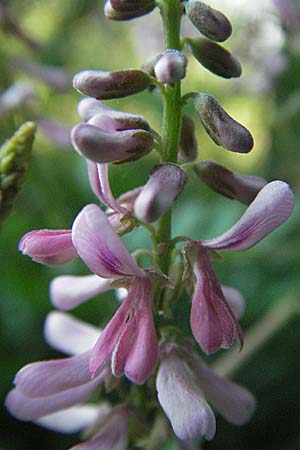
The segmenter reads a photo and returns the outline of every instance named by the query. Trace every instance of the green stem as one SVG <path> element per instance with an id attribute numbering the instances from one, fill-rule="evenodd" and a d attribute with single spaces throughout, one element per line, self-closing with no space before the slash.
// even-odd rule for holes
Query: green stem
<path id="1" fill-rule="evenodd" d="M 177 162 L 177 157 L 180 138 L 181 118 L 181 85 L 178 81 L 174 86 L 166 86 L 164 92 L 163 98 L 164 102 L 162 134 L 162 147 L 161 162 Z M 180 50 L 180 33 L 181 5 L 179 0 L 161 0 L 160 8 L 163 21 L 165 41 L 165 49 L 176 49 Z M 157 255 L 156 260 L 158 268 L 167 274 L 169 270 L 171 246 L 170 243 L 171 235 L 172 209 L 163 215 L 159 221 L 157 229 L 157 247 L 156 251 Z"/>

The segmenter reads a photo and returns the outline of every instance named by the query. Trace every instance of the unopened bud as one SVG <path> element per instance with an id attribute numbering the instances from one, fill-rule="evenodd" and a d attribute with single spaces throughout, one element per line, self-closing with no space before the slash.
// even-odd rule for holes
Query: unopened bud
<path id="1" fill-rule="evenodd" d="M 36 91 L 32 83 L 23 80 L 19 80 L 13 84 L 3 92 L 1 93 L 0 98 L 0 116 L 10 111 L 12 111 L 21 107 L 25 104 L 31 101 L 36 99 L 37 97 Z"/>
<path id="2" fill-rule="evenodd" d="M 194 100 L 195 108 L 206 131 L 212 139 L 217 145 L 222 146 L 226 149 L 234 152 L 247 153 L 253 148 L 254 143 L 253 138 L 249 131 L 244 126 L 237 122 L 228 114 L 224 110 L 215 98 L 203 93 L 200 93 L 196 95 Z"/>
<path id="3" fill-rule="evenodd" d="M 155 166 L 150 173 L 148 181 L 142 189 L 134 204 L 134 212 L 137 218 L 145 222 L 153 222 L 160 218 L 171 206 L 173 202 L 182 191 L 186 182 L 188 177 L 186 172 L 179 166 L 173 163 L 162 163 Z"/>
<path id="4" fill-rule="evenodd" d="M 77 253 L 72 242 L 71 230 L 34 230 L 29 232 L 23 236 L 19 244 L 19 249 L 24 255 L 28 255 L 35 261 L 50 266 L 59 266 L 71 261 L 77 257 Z"/>
<path id="5" fill-rule="evenodd" d="M 127 113 L 120 111 L 110 109 L 97 114 L 87 121 L 89 122 L 87 123 L 97 126 L 102 129 L 108 131 L 120 131 L 134 129 L 142 129 L 148 131 L 151 129 L 147 121 L 140 115 L 133 114 Z"/>
<path id="6" fill-rule="evenodd" d="M 232 32 L 232 27 L 230 22 L 223 13 L 219 11 L 214 9 L 202 2 L 198 0 L 188 0 L 185 5 L 185 10 L 188 17 L 197 29 L 204 35 L 210 39 L 217 41 L 222 42 L 229 38 Z"/>
<path id="7" fill-rule="evenodd" d="M 113 162 L 121 163 L 138 159 L 150 152 L 153 148 L 154 142 L 152 135 L 148 131 L 137 129 L 138 130 L 110 131 L 105 131 L 93 125 L 84 123 L 74 127 L 71 133 L 71 139 L 75 149 L 86 158 L 98 163 Z"/>
<path id="8" fill-rule="evenodd" d="M 172 85 L 178 81 L 184 78 L 186 73 L 187 59 L 185 55 L 181 52 L 177 50 L 166 50 L 161 56 L 156 63 L 154 67 L 154 72 L 156 77 L 159 81 L 163 83 Z"/>
<path id="9" fill-rule="evenodd" d="M 246 176 L 235 173 L 223 166 L 213 161 L 203 161 L 193 166 L 196 173 L 205 184 L 213 190 L 231 199 L 240 201 L 242 203 L 248 205 L 252 202 L 258 193 L 267 183 L 265 179 L 255 176 Z"/>
<path id="10" fill-rule="evenodd" d="M 76 74 L 73 80 L 73 85 L 76 90 L 84 94 L 101 100 L 119 98 L 125 97 L 142 91 L 146 89 L 150 82 L 150 77 L 146 72 L 134 69 L 128 69 L 126 70 L 116 71 L 112 72 L 108 71 L 86 70 Z"/>
<path id="11" fill-rule="evenodd" d="M 197 141 L 195 133 L 195 127 L 194 122 L 192 118 L 186 114 L 183 114 L 182 119 L 182 123 L 180 140 L 179 153 L 178 155 L 180 160 L 183 162 L 187 162 L 192 161 L 196 159 L 198 154 L 198 148 Z"/>
<path id="12" fill-rule="evenodd" d="M 242 70 L 239 61 L 231 55 L 229 51 L 220 45 L 205 38 L 191 39 L 187 38 L 185 41 L 187 47 L 197 60 L 209 71 L 217 75 L 227 79 L 231 78 L 240 77 Z"/>
<path id="13" fill-rule="evenodd" d="M 147 14 L 151 12 L 156 6 L 155 0 L 140 1 L 124 0 L 107 0 L 104 7 L 104 13 L 106 17 L 111 20 L 117 20 L 121 21 L 134 19 Z"/>
<path id="14" fill-rule="evenodd" d="M 32 122 L 27 122 L 20 127 L 11 138 L 4 143 L 0 149 L 0 222 L 9 214 L 13 207 L 14 202 L 21 189 L 21 186 L 27 174 L 29 162 L 32 152 L 32 146 L 36 130 L 36 124 Z"/>

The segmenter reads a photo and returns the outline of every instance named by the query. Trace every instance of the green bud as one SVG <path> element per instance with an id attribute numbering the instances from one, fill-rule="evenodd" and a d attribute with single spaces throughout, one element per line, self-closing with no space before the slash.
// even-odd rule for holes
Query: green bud
<path id="1" fill-rule="evenodd" d="M 20 127 L 11 138 L 4 143 L 0 149 L 0 221 L 2 222 L 8 215 L 12 209 L 15 200 L 21 188 L 21 184 L 26 176 L 31 155 L 33 141 L 36 129 L 36 124 L 32 122 L 27 122 Z"/>
<path id="2" fill-rule="evenodd" d="M 204 38 L 193 39 L 185 38 L 185 44 L 188 49 L 193 55 L 206 69 L 215 74 L 224 78 L 231 78 L 240 77 L 242 70 L 239 61 L 233 57 L 229 51 L 220 45 L 216 43 Z"/>
<path id="3" fill-rule="evenodd" d="M 189 0 L 185 5 L 185 10 L 188 17 L 197 29 L 204 35 L 208 38 L 217 41 L 222 42 L 229 38 L 232 32 L 232 27 L 230 22 L 223 13 L 219 11 L 214 9 L 202 2 L 198 0 Z"/>
<path id="4" fill-rule="evenodd" d="M 247 153 L 252 149 L 254 144 L 252 136 L 248 130 L 242 125 L 237 122 L 228 114 L 225 111 L 217 101 L 217 100 L 205 93 L 198 93 L 194 99 L 195 108 L 206 131 L 216 144 L 223 147 L 228 150 L 241 153 Z"/>

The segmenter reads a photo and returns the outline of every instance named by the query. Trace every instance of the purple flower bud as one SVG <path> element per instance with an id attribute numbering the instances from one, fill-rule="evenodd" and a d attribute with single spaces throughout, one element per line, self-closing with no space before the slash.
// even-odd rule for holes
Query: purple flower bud
<path id="1" fill-rule="evenodd" d="M 74 88 L 81 93 L 103 100 L 107 99 L 122 98 L 143 91 L 147 87 L 150 82 L 149 74 L 140 70 L 132 69 L 125 70 L 112 72 L 108 71 L 86 70 L 82 71 L 75 75 L 73 82 Z"/>
<path id="2" fill-rule="evenodd" d="M 154 67 L 155 76 L 160 82 L 172 85 L 178 81 L 184 78 L 186 73 L 187 59 L 185 55 L 181 52 L 177 50 L 166 50 L 161 56 L 156 63 Z"/>
<path id="3" fill-rule="evenodd" d="M 153 0 L 142 0 L 144 1 L 136 0 L 107 0 L 104 7 L 104 13 L 107 18 L 111 20 L 130 20 L 147 14 L 151 12 L 156 6 L 156 2 Z"/>
<path id="4" fill-rule="evenodd" d="M 182 123 L 180 140 L 179 153 L 179 159 L 184 162 L 192 161 L 196 159 L 198 154 L 198 148 L 197 141 L 195 133 L 195 127 L 194 122 L 192 118 L 186 114 L 183 114 L 182 119 Z"/>
<path id="5" fill-rule="evenodd" d="M 16 109 L 23 106 L 24 104 L 37 98 L 36 91 L 32 83 L 23 80 L 19 80 L 13 84 L 3 92 L 0 95 L 0 115 L 4 114 L 8 112 Z"/>
<path id="6" fill-rule="evenodd" d="M 143 116 L 131 113 L 115 110 L 103 104 L 99 101 L 93 98 L 83 98 L 78 105 L 78 113 L 82 120 L 99 127 L 108 131 L 119 131 L 129 129 L 143 129 L 149 132 L 150 126 Z M 108 130 L 107 128 L 106 120 L 110 124 L 110 128 Z"/>
<path id="7" fill-rule="evenodd" d="M 239 61 L 231 55 L 229 51 L 220 45 L 205 38 L 191 39 L 187 38 L 185 42 L 188 49 L 199 62 L 207 69 L 211 72 L 226 79 L 240 77 L 242 70 Z"/>
<path id="8" fill-rule="evenodd" d="M 258 193 L 267 183 L 265 179 L 255 176 L 246 176 L 235 173 L 223 166 L 213 161 L 208 160 L 197 164 L 193 167 L 196 173 L 205 184 L 213 190 L 231 199 L 237 200 L 244 204 L 249 205 L 254 199 Z"/>
<path id="9" fill-rule="evenodd" d="M 72 130 L 71 135 L 72 142 L 75 149 L 86 158 L 99 163 L 112 162 L 123 162 L 132 161 L 140 158 L 148 153 L 152 150 L 154 143 L 152 135 L 148 131 L 137 129 L 139 130 L 109 131 L 105 131 L 93 125 L 83 123 L 75 126 Z"/>
<path id="10" fill-rule="evenodd" d="M 34 230 L 29 232 L 23 236 L 19 244 L 19 249 L 24 255 L 28 255 L 35 261 L 50 266 L 57 266 L 62 265 L 72 260 L 77 257 L 77 253 L 73 245 L 71 235 L 71 230 Z"/>
<path id="11" fill-rule="evenodd" d="M 229 38 L 232 32 L 232 27 L 230 22 L 223 13 L 219 11 L 214 9 L 202 2 L 198 0 L 189 0 L 185 5 L 185 10 L 188 17 L 197 29 L 204 35 L 210 39 L 221 42 Z"/>
<path id="12" fill-rule="evenodd" d="M 155 221 L 165 213 L 169 209 L 173 202 L 183 189 L 188 177 L 185 171 L 177 165 L 173 163 L 163 163 L 154 167 L 150 173 L 149 179 L 148 181 L 137 198 L 134 205 L 134 212 L 137 218 L 145 222 L 151 222 Z"/>
<path id="13" fill-rule="evenodd" d="M 249 131 L 244 126 L 237 122 L 228 114 L 225 111 L 217 101 L 216 99 L 204 93 L 198 93 L 195 97 L 194 102 L 196 110 L 200 117 L 200 119 L 206 131 L 212 139 L 217 145 L 222 146 L 226 149 L 234 152 L 247 153 L 253 148 L 254 143 L 253 138 Z"/>

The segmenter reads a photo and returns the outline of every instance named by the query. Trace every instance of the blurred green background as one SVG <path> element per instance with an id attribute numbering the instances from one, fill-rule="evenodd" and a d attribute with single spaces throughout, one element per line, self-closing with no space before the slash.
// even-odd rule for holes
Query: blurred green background
<path id="1" fill-rule="evenodd" d="M 251 130 L 257 143 L 250 155 L 233 154 L 218 147 L 205 135 L 196 116 L 200 160 L 213 159 L 236 171 L 263 176 L 269 180 L 283 179 L 289 182 L 296 196 L 296 210 L 288 222 L 255 248 L 242 254 L 226 254 L 224 263 L 215 265 L 220 282 L 240 289 L 246 298 L 247 308 L 241 323 L 244 330 L 248 330 L 275 305 L 299 301 L 299 262 L 300 112 L 300 54 L 299 35 L 281 26 L 280 19 L 267 3 L 265 14 L 239 15 L 245 5 L 241 0 L 233 17 L 234 33 L 227 46 L 239 56 L 244 70 L 241 80 L 225 80 L 217 78 L 190 59 L 187 78 L 184 83 L 183 91 L 200 90 L 214 95 L 229 113 Z M 86 203 L 97 202 L 89 187 L 84 160 L 72 150 L 59 147 L 38 129 L 29 174 L 14 211 L 2 226 L 0 238 L 1 272 L 0 294 L 1 372 L 1 405 L 12 384 L 13 377 L 19 368 L 32 361 L 61 356 L 46 345 L 43 339 L 43 322 L 47 313 L 52 309 L 48 295 L 49 282 L 54 276 L 67 273 L 80 274 L 89 272 L 79 260 L 60 268 L 48 268 L 33 262 L 18 252 L 18 242 L 24 233 L 33 229 L 69 228 L 76 214 Z M 56 0 L 46 1 L 10 0 L 7 4 L 9 11 L 25 33 L 40 44 L 39 49 L 30 47 L 3 26 L 0 32 L 0 93 L 20 78 L 33 83 L 37 98 L 17 109 L 0 115 L 0 142 L 4 142 L 24 121 L 43 116 L 72 126 L 79 121 L 75 107 L 81 96 L 70 88 L 63 91 L 52 89 L 40 80 L 31 77 L 15 65 L 16 58 L 21 56 L 31 61 L 63 67 L 70 76 L 82 69 L 117 69 L 141 66 L 145 59 L 162 50 L 161 31 L 157 13 L 126 23 L 109 22 L 103 17 L 102 2 L 95 0 Z M 300 449 L 300 362 L 298 344 L 300 337 L 299 316 L 295 313 L 287 323 L 236 371 L 233 378 L 251 390 L 257 398 L 258 406 L 256 414 L 248 425 L 237 429 L 218 417 L 217 436 L 212 442 L 204 444 L 203 448 L 215 450 L 295 450 Z M 245 208 L 210 191 L 191 175 L 188 186 L 174 209 L 174 233 L 189 235 L 196 239 L 211 237 L 225 230 L 236 221 Z M 78 442 L 78 436 L 66 436 L 47 431 L 37 426 L 16 421 L 1 407 L 0 450 L 53 450 L 66 449 Z M 116 195 L 145 182 L 150 168 L 158 161 L 154 153 L 140 161 L 111 167 L 111 187 Z M 118 109 L 143 114 L 155 130 L 160 131 L 161 105 L 158 94 L 148 92 L 109 103 Z M 98 325 L 104 325 L 116 307 L 117 301 L 109 294 L 78 307 L 73 315 Z M 133 250 L 146 243 L 143 232 L 135 232 L 125 238 L 129 248 Z M 274 47 L 270 48 L 268 30 L 262 19 L 272 22 L 278 33 Z M 181 322 L 187 330 L 189 299 L 183 297 Z M 194 34 L 194 30 L 185 24 L 185 33 Z M 217 5 L 222 9 L 222 0 Z M 189 105 L 186 109 L 193 114 Z"/>

